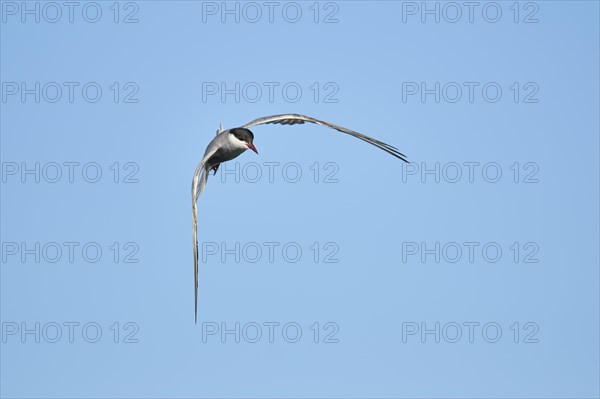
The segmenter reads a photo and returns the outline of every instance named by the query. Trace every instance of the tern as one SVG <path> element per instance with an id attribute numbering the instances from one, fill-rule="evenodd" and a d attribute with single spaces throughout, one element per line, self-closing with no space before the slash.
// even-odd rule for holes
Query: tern
<path id="1" fill-rule="evenodd" d="M 197 324 L 198 282 L 198 258 L 197 223 L 197 202 L 205 188 L 209 174 L 211 170 L 216 174 L 220 164 L 234 159 L 249 149 L 259 154 L 253 142 L 254 134 L 248 129 L 255 126 L 267 124 L 293 125 L 298 124 L 311 123 L 327 127 L 360 139 L 382 150 L 403 161 L 408 162 L 405 155 L 399 152 L 397 148 L 352 130 L 307 116 L 296 114 L 283 114 L 259 118 L 240 127 L 223 130 L 222 126 L 217 130 L 217 134 L 208 145 L 204 154 L 195 171 L 191 187 L 192 201 L 192 233 L 193 241 L 194 275 L 195 320 Z"/>

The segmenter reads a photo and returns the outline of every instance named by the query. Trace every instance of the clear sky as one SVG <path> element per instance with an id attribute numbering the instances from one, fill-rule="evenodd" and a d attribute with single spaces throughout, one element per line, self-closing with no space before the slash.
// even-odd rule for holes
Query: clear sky
<path id="1" fill-rule="evenodd" d="M 1 1 L 1 12 L 1 347 L 0 394 L 5 397 L 599 397 L 599 79 L 599 7 L 596 1 L 484 2 L 258 2 L 254 3 L 174 1 L 44 3 Z M 408 165 L 360 141 L 318 126 L 261 126 L 253 129 L 259 156 L 249 151 L 211 176 L 199 206 L 199 237 L 202 243 L 198 324 L 194 324 L 190 187 L 193 172 L 220 123 L 229 128 L 277 113 L 302 113 L 354 129 L 398 147 L 412 162 Z"/>

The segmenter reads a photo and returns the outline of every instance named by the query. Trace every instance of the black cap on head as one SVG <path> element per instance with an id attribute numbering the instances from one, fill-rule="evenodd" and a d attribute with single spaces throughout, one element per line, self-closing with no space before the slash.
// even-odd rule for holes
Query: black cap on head
<path id="1" fill-rule="evenodd" d="M 244 128 L 234 128 L 229 131 L 229 133 L 234 135 L 238 139 L 247 143 L 252 143 L 254 138 L 254 136 L 252 132 L 248 129 Z"/>

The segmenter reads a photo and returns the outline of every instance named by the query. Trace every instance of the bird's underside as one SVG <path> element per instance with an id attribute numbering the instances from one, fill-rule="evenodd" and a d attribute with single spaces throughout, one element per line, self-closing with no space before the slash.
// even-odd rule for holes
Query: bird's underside
<path id="1" fill-rule="evenodd" d="M 249 129 L 255 126 L 267 124 L 293 125 L 297 124 L 312 123 L 333 129 L 357 138 L 374 146 L 405 162 L 408 162 L 405 155 L 399 152 L 397 148 L 385 143 L 349 129 L 334 124 L 298 114 L 285 114 L 260 118 L 238 128 L 223 130 L 222 127 L 217 131 L 217 135 L 209 144 L 202 159 L 197 166 L 192 183 L 192 217 L 194 260 L 194 281 L 195 319 L 197 322 L 198 283 L 198 262 L 197 219 L 197 201 L 204 190 L 210 170 L 216 173 L 221 163 L 235 158 L 249 148 L 257 152 L 253 144 L 253 134 Z"/>
<path id="2" fill-rule="evenodd" d="M 222 149 L 218 149 L 216 153 L 209 158 L 206 163 L 209 169 L 213 171 L 215 175 L 220 165 L 220 164 L 229 160 L 222 156 L 221 151 L 222 153 Z"/>

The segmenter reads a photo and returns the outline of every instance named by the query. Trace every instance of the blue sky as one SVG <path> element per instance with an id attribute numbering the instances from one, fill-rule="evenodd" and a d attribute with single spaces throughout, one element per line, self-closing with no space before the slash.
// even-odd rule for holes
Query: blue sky
<path id="1" fill-rule="evenodd" d="M 166 2 L 162 1 L 77 3 L 2 2 L 1 26 L 1 317 L 2 325 L 0 395 L 10 397 L 599 397 L 599 352 L 598 193 L 599 133 L 599 7 L 594 1 L 478 2 L 471 7 L 460 3 L 423 2 Z M 242 125 L 255 118 L 280 113 L 301 113 L 354 129 L 398 147 L 412 162 L 408 165 L 356 139 L 316 126 L 261 126 L 253 129 L 259 154 L 245 153 L 211 177 L 199 205 L 199 236 L 204 254 L 200 270 L 199 321 L 194 325 L 193 310 L 190 186 L 194 169 L 221 122 L 227 128 Z"/>

